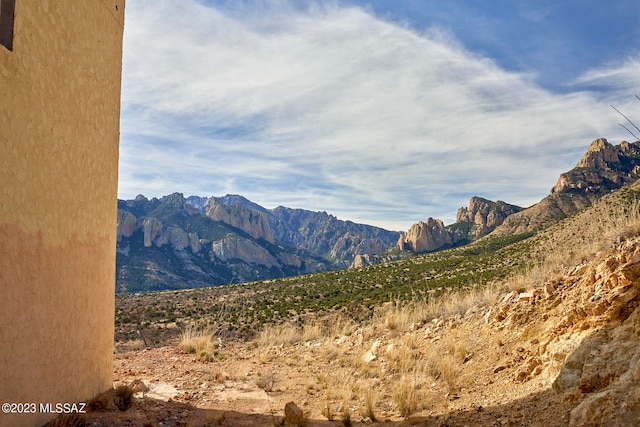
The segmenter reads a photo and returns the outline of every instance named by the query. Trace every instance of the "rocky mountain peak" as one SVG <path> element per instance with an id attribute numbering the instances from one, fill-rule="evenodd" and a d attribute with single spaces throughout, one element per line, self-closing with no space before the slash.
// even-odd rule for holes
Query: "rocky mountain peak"
<path id="1" fill-rule="evenodd" d="M 468 222 L 477 225 L 489 228 L 495 228 L 503 223 L 507 216 L 522 210 L 523 208 L 499 200 L 495 202 L 480 197 L 474 196 L 470 199 L 468 208 L 463 207 L 458 209 L 456 217 L 456 222 Z"/>
<path id="2" fill-rule="evenodd" d="M 442 220 L 429 217 L 425 222 L 421 221 L 415 224 L 405 233 L 400 236 L 398 243 L 399 250 L 410 250 L 416 253 L 427 252 L 433 251 L 454 244 L 454 236 L 446 229 Z"/>
<path id="3" fill-rule="evenodd" d="M 165 196 L 161 199 L 162 202 L 165 206 L 180 209 L 186 209 L 187 205 L 184 197 L 182 193 L 175 192 L 169 195 Z"/>
<path id="4" fill-rule="evenodd" d="M 209 197 L 205 197 L 192 195 L 193 196 L 190 196 L 185 199 L 187 204 L 195 209 L 196 209 L 201 212 L 204 213 L 204 212 L 209 201 Z"/>
<path id="5" fill-rule="evenodd" d="M 640 146 L 636 143 L 630 143 L 625 141 L 618 145 L 612 145 L 604 138 L 599 138 L 592 142 L 583 157 L 571 171 L 561 174 L 556 184 L 551 191 L 551 194 L 562 193 L 571 193 L 592 194 L 605 192 L 622 186 L 637 179 L 640 175 Z"/>
<path id="6" fill-rule="evenodd" d="M 224 196 L 215 198 L 217 201 L 228 206 L 239 205 L 247 209 L 260 212 L 267 213 L 267 210 L 263 207 L 253 202 L 242 196 L 234 194 L 228 194 Z"/>
<path id="7" fill-rule="evenodd" d="M 599 138 L 591 143 L 587 151 L 578 163 L 576 167 L 583 168 L 589 168 L 606 169 L 620 164 L 617 149 L 604 138 Z"/>

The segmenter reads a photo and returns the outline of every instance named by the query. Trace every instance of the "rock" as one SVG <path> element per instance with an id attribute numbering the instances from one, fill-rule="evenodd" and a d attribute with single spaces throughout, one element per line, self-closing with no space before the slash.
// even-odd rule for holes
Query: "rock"
<path id="1" fill-rule="evenodd" d="M 564 218 L 568 217 L 589 206 L 604 193 L 619 188 L 640 178 L 640 144 L 624 142 L 616 146 L 609 144 L 603 137 L 592 143 L 588 150 L 575 168 L 560 175 L 555 186 L 551 190 L 548 196 L 535 205 L 507 217 L 503 223 L 493 231 L 493 235 L 500 236 L 528 232 L 544 228 Z"/>
<path id="2" fill-rule="evenodd" d="M 304 425 L 304 415 L 302 410 L 292 401 L 286 404 L 284 409 L 285 417 L 284 421 L 285 425 L 298 426 L 300 427 Z"/>
<path id="3" fill-rule="evenodd" d="M 396 245 L 400 233 L 362 224 L 357 224 L 350 221 L 343 221 L 325 212 L 313 212 L 300 209 L 291 209 L 280 206 L 269 211 L 268 220 L 276 240 L 301 249 L 321 254 L 325 254 L 340 266 L 346 268 L 353 263 L 354 256 L 368 254 L 368 261 L 376 264 L 385 261 L 374 256 L 383 254 Z"/>
<path id="4" fill-rule="evenodd" d="M 369 363 L 375 360 L 376 360 L 377 356 L 370 350 L 369 350 L 363 354 L 362 359 L 364 363 Z"/>
<path id="5" fill-rule="evenodd" d="M 555 291 L 555 287 L 554 284 L 550 283 L 546 283 L 543 287 L 543 292 L 546 299 L 547 297 L 547 299 L 554 295 Z"/>
<path id="6" fill-rule="evenodd" d="M 118 209 L 117 228 L 117 241 L 120 242 L 123 237 L 128 237 L 132 236 L 136 228 L 137 218 L 131 213 L 127 211 Z"/>
<path id="7" fill-rule="evenodd" d="M 215 255 L 223 261 L 235 259 L 239 259 L 249 264 L 259 264 L 271 267 L 279 265 L 277 259 L 268 251 L 264 248 L 258 245 L 253 241 L 237 235 L 229 235 L 221 240 L 217 241 L 212 244 L 212 250 Z"/>
<path id="8" fill-rule="evenodd" d="M 219 198 L 213 197 L 209 199 L 209 203 L 206 209 L 206 216 L 216 221 L 220 221 L 239 229 L 245 232 L 255 239 L 263 239 L 270 243 L 275 243 L 274 236 L 265 213 L 255 210 L 250 209 L 239 203 L 235 203 L 230 205 L 224 204 Z"/>
<path id="9" fill-rule="evenodd" d="M 568 172 L 561 174 L 556 184 L 552 190 L 552 194 L 572 192 L 597 192 L 599 187 L 611 188 L 618 188 L 638 177 L 635 171 L 638 162 L 639 146 L 634 143 L 623 143 L 617 146 L 613 146 L 604 138 L 599 138 L 592 142 L 587 151 L 574 169 Z"/>
<path id="10" fill-rule="evenodd" d="M 144 219 L 142 226 L 144 235 L 144 247 L 151 247 L 152 244 L 159 232 L 162 230 L 163 226 L 161 222 L 155 218 L 149 217 Z"/>
<path id="11" fill-rule="evenodd" d="M 156 246 L 160 247 L 166 244 L 170 244 L 177 250 L 182 250 L 190 246 L 190 240 L 189 236 L 185 231 L 180 228 L 170 227 L 162 227 L 155 237 L 152 241 Z"/>
<path id="12" fill-rule="evenodd" d="M 129 385 L 129 386 L 132 390 L 134 394 L 141 393 L 143 397 L 150 389 L 149 388 L 143 381 L 139 379 L 134 379 Z"/>
<path id="13" fill-rule="evenodd" d="M 529 292 L 524 292 L 519 294 L 519 301 L 524 302 L 531 302 L 533 299 L 533 293 Z"/>
<path id="14" fill-rule="evenodd" d="M 377 356 L 376 354 L 378 349 L 381 344 L 380 340 L 376 340 L 372 345 L 370 349 L 362 356 L 362 360 L 366 363 L 369 363 L 375 360 L 376 360 Z"/>
<path id="15" fill-rule="evenodd" d="M 349 268 L 357 268 L 365 266 L 370 265 L 372 264 L 370 255 L 366 254 L 360 254 L 356 255 L 353 262 Z"/>
<path id="16" fill-rule="evenodd" d="M 463 207 L 457 210 L 456 222 L 466 222 L 492 229 L 502 224 L 507 217 L 522 210 L 519 206 L 509 204 L 499 200 L 495 202 L 479 197 L 474 196 L 470 199 L 468 208 Z"/>
<path id="17" fill-rule="evenodd" d="M 426 222 L 421 221 L 413 225 L 405 234 L 401 235 L 397 246 L 403 250 L 410 250 L 416 253 L 435 251 L 444 247 L 450 246 L 458 241 L 454 234 L 445 228 L 444 223 L 439 219 L 428 218 Z"/>
<path id="18" fill-rule="evenodd" d="M 598 138 L 591 143 L 587 151 L 578 163 L 576 167 L 589 168 L 598 168 L 603 169 L 620 163 L 619 157 L 615 147 L 604 138 Z"/>
<path id="19" fill-rule="evenodd" d="M 640 278 L 640 263 L 634 262 L 629 262 L 622 267 L 621 272 L 624 277 L 628 280 L 633 282 Z"/>

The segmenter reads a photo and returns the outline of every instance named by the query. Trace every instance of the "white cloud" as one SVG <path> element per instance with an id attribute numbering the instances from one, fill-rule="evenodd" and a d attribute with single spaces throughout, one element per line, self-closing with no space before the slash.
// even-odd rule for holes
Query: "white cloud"
<path id="1" fill-rule="evenodd" d="M 572 167 L 592 139 L 621 134 L 607 104 L 589 91 L 577 91 L 572 94 L 553 94 L 534 85 L 528 76 L 503 71 L 491 60 L 467 51 L 446 32 L 434 29 L 421 34 L 379 19 L 360 8 L 317 4 L 300 10 L 283 1 L 272 7 L 263 2 L 258 10 L 239 9 L 229 13 L 189 0 L 127 3 L 125 38 L 120 194 L 126 198 L 141 192 L 156 196 L 176 191 L 192 194 L 238 193 L 270 208 L 278 205 L 328 211 L 340 217 L 401 230 L 431 215 L 453 221 L 456 209 L 475 193 L 529 206 L 545 196 L 560 172 Z M 638 63 L 633 61 L 620 68 L 590 71 L 577 84 L 617 81 L 617 90 L 638 84 Z"/>

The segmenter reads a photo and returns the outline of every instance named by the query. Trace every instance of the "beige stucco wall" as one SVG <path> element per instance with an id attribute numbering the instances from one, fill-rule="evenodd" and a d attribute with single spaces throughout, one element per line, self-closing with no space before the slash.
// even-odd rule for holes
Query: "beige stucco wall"
<path id="1" fill-rule="evenodd" d="M 13 51 L 0 47 L 0 403 L 60 403 L 83 402 L 112 386 L 112 374 L 118 148 L 124 0 L 16 0 Z M 30 415 L 0 415 L 0 426 L 39 425 L 55 415 L 39 413 Z"/>

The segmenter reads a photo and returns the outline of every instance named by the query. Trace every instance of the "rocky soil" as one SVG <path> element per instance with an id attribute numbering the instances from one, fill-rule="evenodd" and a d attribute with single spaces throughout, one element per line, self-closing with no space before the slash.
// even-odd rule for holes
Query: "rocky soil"
<path id="1" fill-rule="evenodd" d="M 84 425 L 244 426 L 303 425 L 312 426 L 367 425 L 482 426 L 634 426 L 640 419 L 640 258 L 640 237 L 621 236 L 616 242 L 588 261 L 522 289 L 513 284 L 471 294 L 464 304 L 452 294 L 449 310 L 417 311 L 415 306 L 389 304 L 379 309 L 373 321 L 357 325 L 338 319 L 315 330 L 281 326 L 253 342 L 221 342 L 214 338 L 204 354 L 187 354 L 176 345 L 117 353 L 114 362 L 114 384 L 130 384 L 136 392 L 130 410 L 116 410 L 112 391 L 91 403 L 93 411 L 82 416 Z M 295 402 L 285 421 L 285 404 Z"/>

